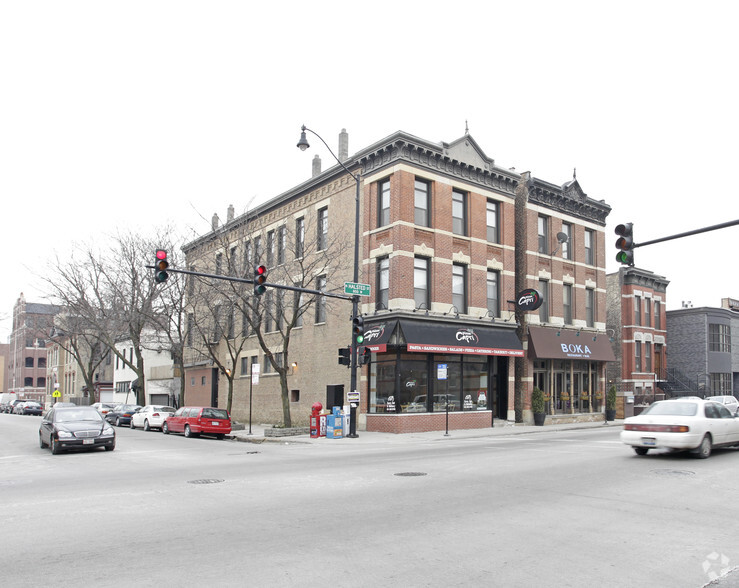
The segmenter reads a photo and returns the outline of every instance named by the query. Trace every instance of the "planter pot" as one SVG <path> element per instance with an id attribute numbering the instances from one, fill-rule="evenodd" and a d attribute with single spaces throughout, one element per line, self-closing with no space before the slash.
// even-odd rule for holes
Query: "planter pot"
<path id="1" fill-rule="evenodd" d="M 543 426 L 545 421 L 546 415 L 545 413 L 534 413 L 534 424 L 537 426 Z"/>
<path id="2" fill-rule="evenodd" d="M 606 409 L 605 414 L 605 420 L 608 421 L 614 421 L 616 417 L 616 410 L 614 409 Z"/>

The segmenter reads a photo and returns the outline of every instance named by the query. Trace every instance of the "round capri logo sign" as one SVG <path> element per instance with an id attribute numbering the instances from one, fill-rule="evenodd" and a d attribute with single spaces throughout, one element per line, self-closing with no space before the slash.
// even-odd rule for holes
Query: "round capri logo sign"
<path id="1" fill-rule="evenodd" d="M 517 295 L 516 306 L 518 310 L 525 312 L 537 310 L 543 304 L 543 299 L 540 293 L 534 289 L 525 289 Z"/>

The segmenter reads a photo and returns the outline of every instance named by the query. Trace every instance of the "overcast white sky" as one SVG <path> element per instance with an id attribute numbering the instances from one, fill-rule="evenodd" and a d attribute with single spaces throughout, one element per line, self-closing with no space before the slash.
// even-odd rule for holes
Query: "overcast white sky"
<path id="1" fill-rule="evenodd" d="M 329 167 L 333 159 L 316 140 L 307 154 L 296 149 L 301 123 L 320 133 L 334 149 L 340 128 L 348 129 L 350 154 L 400 129 L 431 141 L 454 141 L 464 133 L 466 120 L 471 134 L 494 161 L 560 185 L 570 179 L 575 166 L 580 184 L 590 197 L 605 200 L 613 209 L 607 226 L 608 272 L 616 271 L 614 225 L 633 221 L 637 243 L 739 218 L 738 192 L 732 181 L 739 159 L 737 1 L 528 1 L 285 1 L 272 3 L 216 0 L 24 1 L 0 0 L 0 242 L 4 271 L 0 287 L 0 342 L 8 339 L 13 305 L 22 291 L 30 302 L 44 301 L 30 266 L 44 267 L 56 252 L 64 254 L 74 241 L 88 242 L 129 226 L 140 230 L 171 223 L 205 232 L 214 211 L 223 218 L 230 203 L 239 213 L 308 179 L 314 153 Z M 697 306 L 719 306 L 721 297 L 739 298 L 736 252 L 739 226 L 636 250 L 636 265 L 669 278 L 667 309 L 679 308 L 685 299 Z"/>

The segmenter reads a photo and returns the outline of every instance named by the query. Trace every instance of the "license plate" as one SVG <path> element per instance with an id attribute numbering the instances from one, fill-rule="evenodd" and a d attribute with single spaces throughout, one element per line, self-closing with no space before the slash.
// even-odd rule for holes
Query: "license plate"
<path id="1" fill-rule="evenodd" d="M 212 421 L 212 425 L 215 426 L 220 426 L 220 422 L 216 421 Z"/>
<path id="2" fill-rule="evenodd" d="M 94 443 L 94 439 L 83 439 L 83 445 L 95 444 Z"/>
<path id="3" fill-rule="evenodd" d="M 642 438 L 642 443 L 643 445 L 654 446 L 656 445 L 656 439 L 654 438 Z"/>

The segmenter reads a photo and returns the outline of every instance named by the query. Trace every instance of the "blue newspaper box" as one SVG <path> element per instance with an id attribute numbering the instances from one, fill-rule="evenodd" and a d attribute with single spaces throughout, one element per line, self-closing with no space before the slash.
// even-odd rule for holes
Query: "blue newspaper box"
<path id="1" fill-rule="evenodd" d="M 333 439 L 343 438 L 343 416 L 340 409 L 337 407 L 333 407 L 333 413 L 327 416 L 326 431 L 326 438 Z"/>

